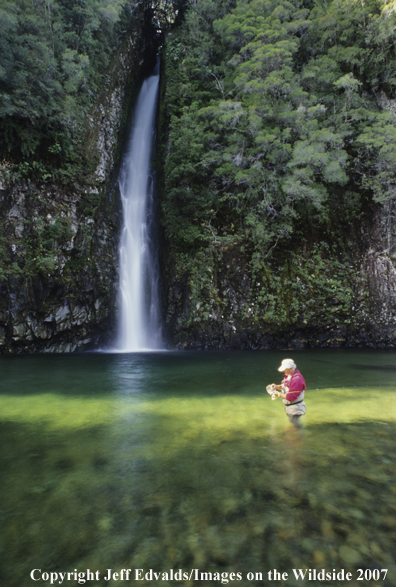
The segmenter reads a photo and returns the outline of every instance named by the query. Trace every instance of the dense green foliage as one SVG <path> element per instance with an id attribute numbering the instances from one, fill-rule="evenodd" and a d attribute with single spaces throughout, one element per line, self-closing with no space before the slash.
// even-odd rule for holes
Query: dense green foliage
<path id="1" fill-rule="evenodd" d="M 19 0 L 0 0 L 0 50 L 1 54 L 0 73 L 0 131 L 2 138 L 0 145 L 0 157 L 15 162 L 23 162 L 19 172 L 43 174 L 43 164 L 61 165 L 65 168 L 69 164 L 75 167 L 84 163 L 81 143 L 84 132 L 87 112 L 106 81 L 105 76 L 107 68 L 131 19 L 132 8 L 121 0 Z"/>
<path id="2" fill-rule="evenodd" d="M 380 108 L 381 100 L 396 96 L 396 57 L 393 33 L 396 20 L 393 4 L 382 1 L 260 0 L 197 0 L 191 3 L 183 25 L 169 38 L 165 55 L 166 92 L 169 132 L 165 166 L 163 216 L 166 235 L 176 256 L 176 273 L 189 274 L 193 308 L 207 299 L 206 314 L 192 313 L 189 321 L 208 318 L 219 290 L 216 285 L 222 262 L 229 253 L 244 260 L 251 282 L 245 310 L 252 318 L 270 322 L 312 324 L 314 319 L 351 322 L 352 295 L 347 237 L 374 203 L 395 196 L 396 148 L 396 122 L 393 114 Z M 316 302 L 306 302 L 314 290 Z M 205 282 L 204 275 L 210 269 L 211 275 Z"/>

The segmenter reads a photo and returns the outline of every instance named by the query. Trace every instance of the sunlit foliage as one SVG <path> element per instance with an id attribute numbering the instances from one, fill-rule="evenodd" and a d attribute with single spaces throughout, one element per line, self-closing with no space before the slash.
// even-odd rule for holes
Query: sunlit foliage
<path id="1" fill-rule="evenodd" d="M 233 10 L 232 3 L 202 0 L 191 5 L 184 26 L 171 39 L 167 48 L 167 97 L 172 118 L 170 124 L 170 146 L 167 163 L 168 199 L 166 205 L 169 237 L 178 237 L 181 245 L 195 243 L 197 238 L 212 240 L 213 231 L 229 230 L 233 221 L 243 225 L 243 232 L 266 249 L 279 237 L 290 236 L 297 219 L 309 214 L 311 222 L 328 221 L 332 211 L 331 192 L 338 191 L 341 208 L 349 207 L 346 185 L 355 193 L 380 199 L 393 193 L 392 178 L 396 169 L 393 137 L 396 130 L 393 116 L 380 111 L 374 98 L 383 90 L 393 96 L 396 80 L 392 73 L 394 49 L 389 36 L 389 19 L 396 19 L 377 0 L 362 6 L 351 1 L 311 6 L 306 2 L 239 1 Z M 352 198 L 356 213 L 356 199 Z"/>

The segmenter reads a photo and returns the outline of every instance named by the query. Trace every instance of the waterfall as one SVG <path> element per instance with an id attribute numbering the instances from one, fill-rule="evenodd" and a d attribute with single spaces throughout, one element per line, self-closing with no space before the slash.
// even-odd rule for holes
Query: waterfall
<path id="1" fill-rule="evenodd" d="M 120 169 L 119 182 L 123 211 L 123 224 L 119 249 L 119 302 L 120 306 L 117 347 L 122 353 L 161 348 L 161 334 L 159 318 L 159 310 L 158 283 L 159 277 L 158 258 L 153 240 L 154 228 L 154 187 L 153 174 L 150 168 L 150 160 L 155 138 L 155 123 L 159 78 L 159 65 L 157 64 L 154 74 L 144 81 L 136 103 L 135 112 L 127 149 Z"/>

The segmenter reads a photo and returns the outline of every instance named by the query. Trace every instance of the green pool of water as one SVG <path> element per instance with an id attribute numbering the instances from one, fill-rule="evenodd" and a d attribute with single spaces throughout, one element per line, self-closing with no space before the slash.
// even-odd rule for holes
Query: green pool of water
<path id="1" fill-rule="evenodd" d="M 396 585 L 396 351 L 336 351 L 265 352 L 50 355 L 1 358 L 0 429 L 1 482 L 0 583 L 3 587 L 49 585 L 41 573 L 97 573 L 86 585 L 225 585 L 233 572 L 236 578 L 228 585 Z M 284 413 L 280 400 L 272 401 L 265 391 L 266 384 L 282 380 L 276 367 L 290 355 L 307 380 L 305 429 L 292 429 Z M 351 572 L 351 580 L 295 579 L 293 569 Z M 129 581 L 121 574 L 107 581 L 108 569 L 113 573 L 132 568 Z M 283 580 L 268 581 L 268 571 L 287 573 Z M 189 573 L 179 581 L 173 580 L 169 570 Z M 70 586 L 82 584 L 75 575 L 61 584 Z M 136 580 L 135 569 L 143 569 L 142 580 Z M 144 578 L 151 569 L 162 576 Z M 359 581 L 359 568 L 366 572 Z"/>

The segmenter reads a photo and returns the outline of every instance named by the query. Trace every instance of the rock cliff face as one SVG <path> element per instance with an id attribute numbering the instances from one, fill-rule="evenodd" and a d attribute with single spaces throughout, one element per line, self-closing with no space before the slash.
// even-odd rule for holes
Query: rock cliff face
<path id="1" fill-rule="evenodd" d="M 365 292 L 367 301 L 364 307 L 364 314 L 360 333 L 357 333 L 357 337 L 373 346 L 386 347 L 396 347 L 396 198 L 379 207 L 374 217 L 372 224 L 366 236 L 368 246 L 360 261 L 360 271 L 366 284 Z"/>
<path id="2" fill-rule="evenodd" d="M 396 348 L 396 198 L 382 205 L 375 206 L 364 222 L 348 236 L 348 245 L 352 252 L 347 269 L 346 286 L 349 292 L 349 305 L 346 311 L 335 311 L 331 319 L 323 299 L 311 300 L 312 305 L 317 304 L 316 318 L 304 320 L 305 304 L 299 305 L 302 319 L 288 323 L 284 321 L 268 323 L 261 319 L 252 320 L 256 299 L 251 294 L 255 286 L 243 255 L 228 254 L 222 256 L 222 260 L 213 263 L 208 257 L 206 283 L 201 292 L 214 291 L 211 301 L 202 294 L 202 303 L 194 301 L 188 273 L 181 280 L 175 269 L 175 260 L 171 253 L 168 263 L 167 300 L 165 324 L 171 346 L 182 349 L 248 349 L 338 347 Z M 337 306 L 337 301 L 329 298 L 328 303 Z M 307 305 L 310 300 L 307 293 Z"/>
<path id="3" fill-rule="evenodd" d="M 99 342 L 111 327 L 110 317 L 114 307 L 114 286 L 117 266 L 116 217 L 110 222 L 100 215 L 97 219 L 88 218 L 81 213 L 80 204 L 82 196 L 77 189 L 75 193 L 62 192 L 58 186 L 36 185 L 15 185 L 3 195 L 2 204 L 4 217 L 3 234 L 11 264 L 11 274 L 1 284 L 0 321 L 0 345 L 3 352 L 34 351 L 69 351 Z"/>
<path id="4" fill-rule="evenodd" d="M 120 48 L 107 77 L 108 81 L 90 114 L 87 144 L 92 160 L 97 161 L 96 170 L 83 186 L 77 185 L 65 187 L 41 181 L 7 181 L 7 164 L 3 164 L 0 186 L 0 206 L 2 221 L 0 237 L 0 259 L 2 263 L 0 290 L 0 353 L 31 352 L 57 352 L 91 348 L 111 340 L 114 326 L 117 289 L 118 239 L 120 220 L 120 204 L 116 176 L 124 132 L 128 121 L 128 110 L 138 90 L 144 67 L 151 55 L 146 36 L 143 12 Z"/>

